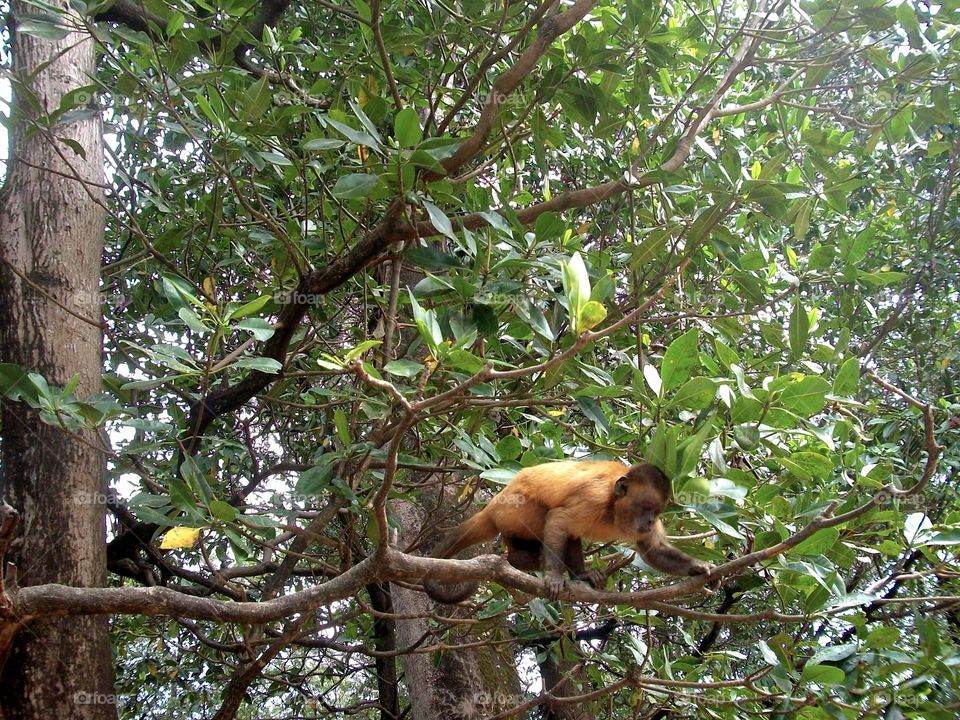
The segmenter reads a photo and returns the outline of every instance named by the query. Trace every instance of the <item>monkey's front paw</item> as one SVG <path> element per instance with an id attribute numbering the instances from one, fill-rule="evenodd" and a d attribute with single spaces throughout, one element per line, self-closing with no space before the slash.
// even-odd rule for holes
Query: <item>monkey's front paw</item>
<path id="1" fill-rule="evenodd" d="M 715 566 L 709 563 L 699 562 L 699 561 L 692 564 L 688 572 L 689 576 L 695 577 L 708 574 L 713 571 Z M 711 580 L 706 583 L 705 588 L 707 592 L 711 594 L 720 587 L 720 580 Z"/>
<path id="2" fill-rule="evenodd" d="M 605 572 L 599 569 L 595 569 L 584 573 L 579 576 L 579 579 L 584 581 L 590 585 L 593 589 L 602 590 L 605 588 L 607 576 Z"/>
<path id="3" fill-rule="evenodd" d="M 551 600 L 555 601 L 559 599 L 559 595 L 566 587 L 566 580 L 561 576 L 554 576 L 550 575 L 545 578 L 547 597 Z"/>
<path id="4" fill-rule="evenodd" d="M 689 576 L 696 576 L 710 573 L 714 568 L 713 564 L 698 561 L 694 561 L 690 566 L 688 573 Z"/>

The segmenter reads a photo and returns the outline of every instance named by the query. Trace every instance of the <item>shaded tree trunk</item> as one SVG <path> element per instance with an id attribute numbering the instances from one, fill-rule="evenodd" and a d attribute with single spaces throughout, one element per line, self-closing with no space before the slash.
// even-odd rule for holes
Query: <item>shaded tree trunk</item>
<path id="1" fill-rule="evenodd" d="M 549 692 L 553 698 L 571 697 L 594 690 L 589 685 L 582 668 L 573 660 L 562 659 L 548 649 L 543 649 L 544 655 L 539 661 L 544 692 Z M 547 700 L 544 720 L 592 720 L 596 717 L 589 702 L 565 703 Z"/>
<path id="2" fill-rule="evenodd" d="M 26 87 L 14 86 L 14 126 L 11 131 L 8 173 L 0 197 L 0 360 L 43 376 L 51 385 L 63 386 L 76 376 L 75 395 L 81 397 L 100 391 L 101 339 L 98 285 L 104 223 L 101 125 L 93 93 L 80 104 L 92 109 L 50 129 L 38 129 L 32 121 L 57 109 L 66 93 L 90 84 L 94 71 L 94 44 L 89 36 L 72 32 L 58 41 L 43 40 L 16 32 L 14 21 L 12 75 Z M 95 433 L 74 433 L 46 423 L 23 403 L 3 400 L 0 448 L 0 492 L 20 512 L 20 527 L 10 555 L 20 586 L 60 583 L 76 586 L 103 586 L 105 579 L 104 455 Z M 112 659 L 106 618 L 84 617 L 29 622 L 16 636 L 5 666 L 0 671 L 0 718 L 114 718 Z M 66 0 L 51 0 L 72 26 L 80 23 Z M 14 19 L 37 11 L 34 6 L 18 0 L 11 4 Z"/>
<path id="3" fill-rule="evenodd" d="M 482 720 L 523 702 L 514 654 L 509 643 L 444 651 L 437 662 L 431 653 L 413 653 L 403 656 L 404 680 L 407 687 L 411 705 L 409 717 L 413 720 Z M 398 614 L 427 614 L 432 611 L 454 614 L 449 609 L 435 604 L 426 594 L 394 585 L 392 591 L 394 612 Z M 432 623 L 425 619 L 396 619 L 396 635 L 398 648 L 408 648 L 418 643 L 426 632 L 430 631 Z M 394 514 L 402 526 L 401 545 L 415 537 L 422 521 L 419 511 L 409 503 L 395 503 Z M 464 633 L 463 642 L 476 642 L 484 637 L 502 639 L 508 635 L 507 628 L 498 628 L 494 620 L 488 626 L 471 630 L 470 634 Z M 448 635 L 447 642 L 457 642 Z M 435 644 L 429 638 L 425 645 Z"/>
<path id="4" fill-rule="evenodd" d="M 398 720 L 401 716 L 397 671 L 397 658 L 392 656 L 378 656 L 375 660 L 381 720 Z M 396 634 L 395 621 L 388 617 L 375 617 L 373 627 L 374 643 L 376 650 L 383 652 L 391 652 L 396 650 Z M 388 583 L 367 585 L 372 608 L 381 613 L 393 613 L 392 590 Z"/>

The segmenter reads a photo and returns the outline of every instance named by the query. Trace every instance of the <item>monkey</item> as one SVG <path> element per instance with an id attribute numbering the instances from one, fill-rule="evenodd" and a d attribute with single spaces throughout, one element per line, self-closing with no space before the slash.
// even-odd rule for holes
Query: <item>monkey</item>
<path id="1" fill-rule="evenodd" d="M 437 558 L 451 558 L 468 547 L 502 536 L 510 564 L 522 571 L 544 570 L 549 597 L 556 599 L 565 586 L 564 571 L 576 582 L 585 582 L 597 589 L 604 587 L 606 576 L 601 570 L 585 571 L 582 541 L 635 543 L 642 559 L 654 569 L 676 576 L 695 576 L 709 573 L 714 566 L 689 556 L 669 543 L 658 516 L 671 499 L 671 484 L 666 475 L 655 465 L 643 461 L 630 467 L 615 461 L 561 461 L 524 468 L 481 510 L 454 529 L 431 555 Z M 477 590 L 479 582 L 452 584 L 439 583 L 428 576 L 423 582 L 424 590 L 436 601 L 449 604 L 463 601 Z"/>

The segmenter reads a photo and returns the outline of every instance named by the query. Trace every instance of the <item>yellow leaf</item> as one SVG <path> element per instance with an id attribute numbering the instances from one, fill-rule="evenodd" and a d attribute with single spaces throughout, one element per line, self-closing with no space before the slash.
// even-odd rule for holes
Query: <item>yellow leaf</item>
<path id="1" fill-rule="evenodd" d="M 951 359 L 949 356 L 945 356 L 940 362 L 941 369 L 944 369 L 948 367 L 951 363 Z"/>
<path id="2" fill-rule="evenodd" d="M 365 162 L 369 154 L 369 150 L 363 145 L 358 145 L 357 150 L 358 156 L 361 162 Z"/>
<path id="3" fill-rule="evenodd" d="M 719 128 L 715 128 L 712 135 L 714 143 L 719 143 L 720 139 L 720 133 Z"/>
<path id="4" fill-rule="evenodd" d="M 550 410 L 546 413 L 552 417 L 560 417 L 566 413 L 566 409 L 553 409 L 555 410 Z"/>
<path id="5" fill-rule="evenodd" d="M 751 167 L 751 178 L 755 180 L 759 178 L 763 169 L 759 160 L 755 160 Z"/>
<path id="6" fill-rule="evenodd" d="M 215 282 L 212 276 L 206 276 L 203 280 L 202 286 L 205 294 L 210 301 L 216 301 L 216 289 Z"/>
<path id="7" fill-rule="evenodd" d="M 180 527 L 175 527 L 166 532 L 160 544 L 160 549 L 165 549 L 188 548 L 193 546 L 199 537 L 202 528 Z"/>
<path id="8" fill-rule="evenodd" d="M 578 331 L 590 330 L 604 320 L 607 314 L 607 310 L 600 302 L 591 300 L 585 304 L 581 310 L 578 326 Z"/>
<path id="9" fill-rule="evenodd" d="M 634 138 L 631 144 L 631 151 L 634 153 L 638 152 L 640 145 L 639 139 L 638 138 Z"/>
<path id="10" fill-rule="evenodd" d="M 458 497 L 458 501 L 463 501 L 470 497 L 473 491 L 473 487 L 480 477 L 475 475 L 468 478 Z"/>

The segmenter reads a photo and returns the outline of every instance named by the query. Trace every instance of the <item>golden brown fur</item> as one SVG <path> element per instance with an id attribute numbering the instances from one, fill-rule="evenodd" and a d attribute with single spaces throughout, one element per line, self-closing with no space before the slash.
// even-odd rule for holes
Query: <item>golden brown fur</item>
<path id="1" fill-rule="evenodd" d="M 556 596 L 564 586 L 563 574 L 566 569 L 576 579 L 585 579 L 597 588 L 606 579 L 602 572 L 585 573 L 581 541 L 617 542 L 636 544 L 644 560 L 654 568 L 673 575 L 695 575 L 709 572 L 710 566 L 691 558 L 668 543 L 658 516 L 670 499 L 670 483 L 661 470 L 646 462 L 629 467 L 614 461 L 567 461 L 544 464 L 524 469 L 483 509 L 456 528 L 434 553 L 433 557 L 448 558 L 473 545 L 489 541 L 499 534 L 503 536 L 511 565 L 526 571 L 541 569 L 545 571 L 551 595 Z M 476 590 L 477 583 L 445 585 L 428 578 L 424 582 L 425 590 L 436 600 L 449 603 L 463 600 Z"/>

